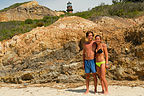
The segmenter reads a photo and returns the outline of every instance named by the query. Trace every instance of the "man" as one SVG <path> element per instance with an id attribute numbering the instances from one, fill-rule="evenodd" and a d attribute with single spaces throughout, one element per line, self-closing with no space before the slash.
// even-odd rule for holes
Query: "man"
<path id="1" fill-rule="evenodd" d="M 95 87 L 94 91 L 96 94 L 97 90 L 97 85 L 96 70 L 96 65 L 94 59 L 95 55 L 94 50 L 95 52 L 95 46 L 96 48 L 95 42 L 93 40 L 93 36 L 94 36 L 93 32 L 89 31 L 86 33 L 86 36 L 88 40 L 85 44 L 84 42 L 84 45 L 83 49 L 84 47 L 83 52 L 83 68 L 85 69 L 86 77 L 86 90 L 85 94 L 89 93 L 89 81 L 91 71 L 94 79 L 94 87 Z"/>

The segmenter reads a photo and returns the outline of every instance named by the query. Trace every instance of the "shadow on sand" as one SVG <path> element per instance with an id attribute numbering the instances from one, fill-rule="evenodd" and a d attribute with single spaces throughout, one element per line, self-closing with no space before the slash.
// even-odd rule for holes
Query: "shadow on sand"
<path id="1" fill-rule="evenodd" d="M 65 90 L 68 91 L 78 93 L 85 93 L 86 91 L 86 89 L 67 89 L 69 90 Z M 94 91 L 89 91 L 89 92 L 94 94 Z M 100 93 L 102 92 L 97 92 Z"/>
<path id="2" fill-rule="evenodd" d="M 69 90 L 65 90 L 68 91 L 78 93 L 85 93 L 86 89 L 67 89 Z M 89 90 L 91 91 L 88 92 L 95 94 L 94 91 Z M 102 94 L 102 91 L 99 91 L 96 93 L 101 94 Z"/>

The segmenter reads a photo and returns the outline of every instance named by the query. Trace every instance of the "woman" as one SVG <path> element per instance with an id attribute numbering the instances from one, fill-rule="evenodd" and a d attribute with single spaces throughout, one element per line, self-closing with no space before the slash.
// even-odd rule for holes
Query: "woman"
<path id="1" fill-rule="evenodd" d="M 102 43 L 101 41 L 102 39 L 100 35 L 96 35 L 95 37 L 95 41 L 97 45 L 96 52 L 96 63 L 97 67 L 96 65 L 97 72 L 101 80 L 102 87 L 102 91 L 104 94 L 108 94 L 108 86 L 107 81 L 105 76 L 106 72 L 106 68 L 108 68 L 108 53 L 106 44 Z"/>

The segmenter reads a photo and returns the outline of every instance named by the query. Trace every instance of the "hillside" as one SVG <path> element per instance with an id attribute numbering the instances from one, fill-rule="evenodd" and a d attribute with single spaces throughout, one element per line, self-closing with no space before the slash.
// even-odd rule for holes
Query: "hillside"
<path id="1" fill-rule="evenodd" d="M 7 39 L 9 39 L 13 37 L 14 35 L 18 34 L 22 34 L 28 32 L 34 28 L 41 26 L 47 26 L 53 23 L 61 17 L 68 16 L 78 16 L 83 18 L 88 19 L 95 22 L 97 20 L 103 22 L 103 19 L 107 19 L 101 17 L 106 16 L 111 17 L 111 20 L 113 20 L 117 19 L 118 22 L 122 22 L 118 24 L 122 24 L 120 25 L 123 26 L 126 24 L 128 25 L 130 23 L 126 22 L 129 20 L 133 22 L 134 19 L 136 22 L 137 23 L 141 23 L 139 22 L 140 20 L 142 24 L 143 22 L 143 14 L 144 8 L 143 10 L 144 3 L 116 3 L 118 4 L 108 5 L 103 5 L 105 4 L 96 7 L 91 10 L 82 12 L 79 12 L 71 14 L 67 14 L 59 16 L 60 14 L 64 14 L 60 12 L 56 12 L 58 16 L 42 16 L 41 19 L 37 20 L 33 20 L 27 23 L 22 21 L 15 21 L 1 22 L 0 25 L 0 41 Z M 12 9 L 14 10 L 17 6 L 17 8 L 21 6 L 21 5 L 26 7 L 27 8 L 26 6 L 31 6 L 29 5 L 33 3 L 31 2 L 24 2 L 26 3 L 21 3 L 15 4 L 4 10 L 0 10 L 6 13 L 6 12 L 10 12 L 8 10 Z M 35 5 L 38 5 L 36 1 Z M 108 21 L 108 24 L 112 22 Z M 127 19 L 125 18 L 123 17 L 127 17 Z M 111 26 L 115 26 L 114 24 Z M 2 16 L 1 14 L 0 17 Z M 32 17 L 31 19 L 33 19 Z M 117 25 L 116 23 L 116 27 Z M 120 18 L 121 17 L 123 18 Z"/>
<path id="2" fill-rule="evenodd" d="M 10 9 L 14 9 L 14 8 L 18 7 L 23 4 L 29 3 L 30 1 L 29 2 L 17 3 L 14 4 L 8 7 L 1 10 L 0 11 L 0 12 L 4 12 L 10 10 Z"/>
<path id="3" fill-rule="evenodd" d="M 142 16 L 144 15 L 144 9 L 143 5 L 144 7 L 144 2 L 142 3 L 135 3 L 130 2 L 126 3 L 120 3 L 109 5 L 101 4 L 103 5 L 97 6 L 96 7 L 91 9 L 91 10 L 80 12 L 75 13 L 71 14 L 65 14 L 68 16 L 78 16 L 86 19 L 90 19 L 94 18 L 98 16 L 116 16 L 126 18 L 133 18 L 137 17 Z"/>
<path id="4" fill-rule="evenodd" d="M 144 23 L 138 23 L 139 21 L 137 19 L 137 25 L 135 21 L 122 19 L 122 18 L 115 19 L 108 17 L 104 17 L 99 19 L 94 22 L 75 16 L 70 16 L 72 17 L 67 17 L 61 18 L 53 24 L 49 26 L 45 27 L 38 27 L 27 33 L 19 35 L 13 37 L 9 40 L 5 40 L 0 43 L 0 61 L 1 59 L 0 66 L 0 81 L 8 83 L 21 83 L 25 82 L 30 83 L 38 83 L 57 82 L 67 83 L 84 82 L 84 71 L 82 67 L 82 45 L 84 41 L 85 33 L 89 30 L 93 31 L 95 34 L 99 34 L 103 36 L 104 42 L 108 45 L 109 57 L 109 64 L 113 64 L 107 72 L 107 78 L 113 80 L 144 80 L 144 70 L 143 68 L 144 64 L 143 60 L 144 50 L 144 43 L 143 37 L 144 27 Z M 109 20 L 112 21 L 111 24 L 107 23 Z M 127 24 L 124 24 L 126 22 L 127 20 Z M 112 26 L 116 24 L 116 26 Z M 122 23 L 123 20 L 123 24 Z"/>
<path id="5" fill-rule="evenodd" d="M 45 16 L 58 16 L 56 15 L 60 16 L 58 15 L 62 14 L 64 13 L 58 13 L 60 12 L 53 11 L 50 9 L 46 7 L 39 5 L 37 1 L 30 1 L 32 2 L 18 3 L 17 3 L 11 6 L 0 11 L 0 22 L 15 21 L 23 21 L 27 19 L 41 19 Z"/>
<path id="6" fill-rule="evenodd" d="M 51 24 L 52 24 L 60 18 L 57 16 L 45 16 L 41 19 L 37 20 L 28 19 L 24 21 L 12 21 L 4 22 L 0 22 L 0 41 L 8 39 L 10 39 L 14 36 L 16 35 L 25 33 L 30 31 L 34 28 L 38 27 L 47 26 Z"/>
<path id="7" fill-rule="evenodd" d="M 124 18 L 123 15 L 111 15 L 104 10 L 110 10 L 109 8 L 116 6 L 119 8 L 119 4 L 113 5 L 105 5 L 94 8 L 92 10 L 84 12 L 80 12 L 72 14 L 67 14 L 59 17 L 53 16 L 44 16 L 43 19 L 35 20 L 30 19 L 23 21 L 18 21 L 0 22 L 0 36 L 4 39 L 1 39 L 0 44 L 0 82 L 11 83 L 45 83 L 49 82 L 74 83 L 85 82 L 85 74 L 82 65 L 83 62 L 82 57 L 82 46 L 85 41 L 85 33 L 88 31 L 93 31 L 95 35 L 100 34 L 103 38 L 103 42 L 107 43 L 109 55 L 109 61 L 110 67 L 107 71 L 107 79 L 116 80 L 127 80 L 134 81 L 138 80 L 143 81 L 144 79 L 144 21 L 143 10 L 140 6 L 144 3 L 135 3 L 136 5 L 129 7 L 132 8 L 138 6 L 140 14 L 133 14 L 134 18 Z M 26 8 L 27 4 L 32 4 L 30 3 L 26 3 L 19 6 Z M 128 12 L 129 14 L 130 10 L 128 9 L 122 12 Z M 135 4 L 133 3 L 125 3 L 128 4 Z M 103 10 L 98 10 L 100 9 L 103 7 Z M 69 16 L 71 15 L 77 15 L 75 16 Z M 141 14 L 143 16 L 137 16 Z M 140 4 L 139 6 L 136 4 Z M 118 14 L 122 11 L 118 12 Z"/>

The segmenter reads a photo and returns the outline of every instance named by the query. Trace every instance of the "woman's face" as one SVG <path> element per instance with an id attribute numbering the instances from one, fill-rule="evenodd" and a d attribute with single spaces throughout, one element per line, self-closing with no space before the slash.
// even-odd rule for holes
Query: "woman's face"
<path id="1" fill-rule="evenodd" d="M 101 39 L 98 35 L 95 39 L 96 44 L 97 43 L 101 43 Z"/>

